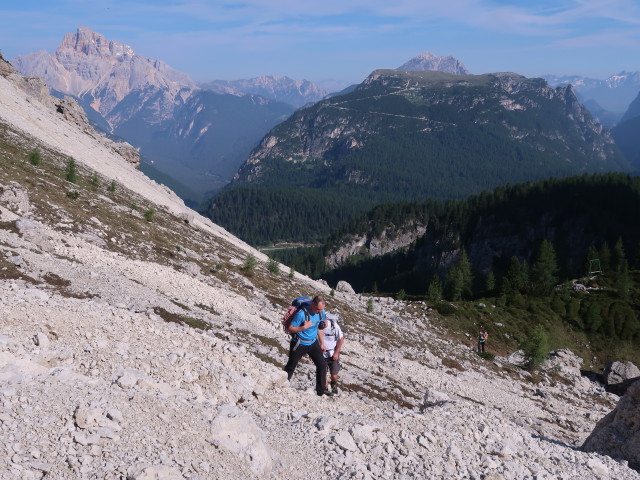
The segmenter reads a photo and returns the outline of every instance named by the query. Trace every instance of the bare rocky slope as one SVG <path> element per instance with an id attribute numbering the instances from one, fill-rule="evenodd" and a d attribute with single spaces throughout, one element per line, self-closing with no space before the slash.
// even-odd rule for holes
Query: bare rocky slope
<path id="1" fill-rule="evenodd" d="M 502 357 L 490 362 L 473 354 L 470 340 L 443 327 L 441 319 L 424 304 L 376 299 L 373 314 L 366 313 L 366 299 L 337 291 L 328 308 L 342 316 L 347 339 L 343 358 L 342 397 L 319 399 L 311 389 L 313 369 L 305 362 L 289 385 L 283 370 L 287 341 L 279 327 L 279 318 L 291 297 L 318 292 L 328 293 L 329 288 L 302 276 L 270 273 L 265 266 L 266 257 L 184 206 L 172 192 L 145 177 L 113 150 L 17 87 L 15 78 L 0 76 L 0 434 L 0 478 L 110 479 L 311 478 L 639 479 L 640 475 L 623 461 L 577 449 L 602 417 L 616 406 L 618 398 L 579 374 L 580 361 L 568 352 L 557 352 L 537 380 Z M 64 168 L 70 155 L 79 163 L 78 183 L 66 182 Z M 247 276 L 241 267 L 249 252 L 260 261 L 254 275 Z M 25 159 L 33 148 L 41 152 L 42 162 L 36 167 Z"/>

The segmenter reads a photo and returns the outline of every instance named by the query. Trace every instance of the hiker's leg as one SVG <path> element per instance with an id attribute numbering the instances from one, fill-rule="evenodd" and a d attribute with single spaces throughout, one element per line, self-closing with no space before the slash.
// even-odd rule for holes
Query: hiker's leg
<path id="1" fill-rule="evenodd" d="M 294 372 L 299 361 L 305 353 L 307 353 L 309 346 L 298 345 L 297 349 L 293 350 L 296 343 L 292 341 L 290 344 L 289 356 L 288 361 L 284 368 L 288 375 L 289 381 L 292 377 Z"/>
<path id="2" fill-rule="evenodd" d="M 326 361 L 324 357 L 318 341 L 311 345 L 308 353 L 316 367 L 316 390 L 319 395 L 321 395 L 325 388 L 326 382 Z"/>
<path id="3" fill-rule="evenodd" d="M 341 366 L 338 360 L 332 360 L 332 362 L 328 372 L 330 374 L 331 384 L 332 390 L 335 390 L 337 385 L 337 380 L 339 379 L 339 375 L 338 374 L 340 370 Z"/>

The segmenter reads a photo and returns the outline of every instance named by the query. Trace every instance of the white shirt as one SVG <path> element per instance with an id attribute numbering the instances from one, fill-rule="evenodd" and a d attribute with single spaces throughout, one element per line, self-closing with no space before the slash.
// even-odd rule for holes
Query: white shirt
<path id="1" fill-rule="evenodd" d="M 332 357 L 338 341 L 343 338 L 343 334 L 341 329 L 337 322 L 339 315 L 327 313 L 326 316 L 326 326 L 324 330 L 324 345 L 326 350 L 324 354 L 325 358 Z"/>

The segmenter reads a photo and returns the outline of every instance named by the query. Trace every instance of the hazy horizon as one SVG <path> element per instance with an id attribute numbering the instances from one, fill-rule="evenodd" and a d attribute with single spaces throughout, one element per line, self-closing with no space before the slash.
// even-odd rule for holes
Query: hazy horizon
<path id="1" fill-rule="evenodd" d="M 6 0 L 0 8 L 0 50 L 7 59 L 41 50 L 53 53 L 65 35 L 83 25 L 113 40 L 128 44 L 140 55 L 161 60 L 201 82 L 250 78 L 265 75 L 287 76 L 297 80 L 306 79 L 324 85 L 329 81 L 344 85 L 361 82 L 373 69 L 395 68 L 426 50 L 440 56 L 452 56 L 461 61 L 474 74 L 510 71 L 530 77 L 545 75 L 575 75 L 603 79 L 620 72 L 640 70 L 637 54 L 640 43 L 640 7 L 630 0 L 585 0 L 543 1 L 531 6 L 514 6 L 510 2 L 485 0 L 461 0 L 445 3 L 432 1 L 402 0 L 391 4 L 377 0 L 327 0 L 319 7 L 304 2 L 251 0 L 236 4 L 187 0 L 180 1 L 84 2 L 77 0 L 58 0 L 37 3 Z"/>

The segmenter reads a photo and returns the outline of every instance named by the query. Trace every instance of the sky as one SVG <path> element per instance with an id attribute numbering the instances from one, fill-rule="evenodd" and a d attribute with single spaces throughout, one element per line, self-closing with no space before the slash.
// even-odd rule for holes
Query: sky
<path id="1" fill-rule="evenodd" d="M 472 74 L 511 71 L 530 77 L 545 75 L 579 75 L 601 79 L 620 72 L 640 70 L 640 0 L 539 0 L 535 1 L 467 0 L 260 0 L 231 1 L 105 0 L 3 0 L 0 4 L 0 50 L 6 59 L 41 50 L 53 53 L 67 32 L 75 32 L 79 26 L 86 26 L 110 39 L 130 45 L 137 54 L 161 60 L 201 82 L 222 79 L 230 80 L 267 75 L 276 75 L 319 82 L 334 81 L 344 85 L 360 82 L 376 68 L 395 68 L 426 50 L 440 56 L 452 56 L 463 62 Z"/>

